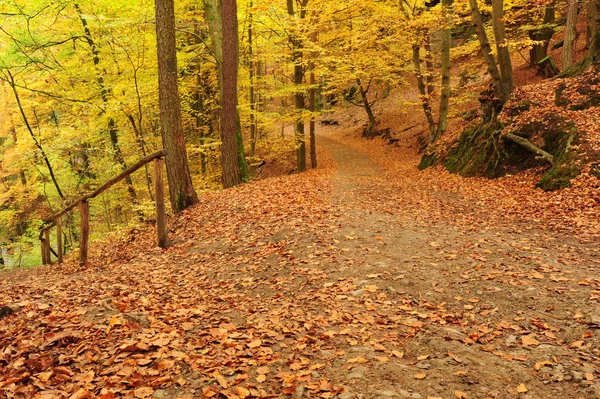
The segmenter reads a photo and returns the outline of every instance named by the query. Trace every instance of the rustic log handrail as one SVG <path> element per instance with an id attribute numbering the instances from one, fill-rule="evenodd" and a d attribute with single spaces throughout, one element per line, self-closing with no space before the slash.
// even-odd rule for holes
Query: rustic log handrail
<path id="1" fill-rule="evenodd" d="M 42 258 L 42 264 L 50 264 L 52 253 L 57 258 L 59 263 L 62 263 L 63 252 L 62 249 L 62 225 L 61 218 L 68 212 L 79 206 L 80 210 L 80 226 L 81 230 L 80 239 L 80 263 L 85 264 L 87 260 L 89 232 L 89 200 L 96 197 L 117 183 L 129 176 L 148 163 L 154 161 L 154 184 L 156 208 L 156 214 L 157 238 L 158 246 L 164 248 L 167 244 L 167 239 L 165 217 L 164 192 L 164 187 L 162 173 L 163 163 L 162 158 L 167 155 L 166 149 L 162 149 L 139 160 L 134 164 L 90 193 L 79 198 L 63 209 L 45 220 L 40 230 L 39 238 L 41 242 Z M 50 245 L 49 235 L 50 229 L 57 226 L 57 239 L 58 251 L 54 251 Z"/>

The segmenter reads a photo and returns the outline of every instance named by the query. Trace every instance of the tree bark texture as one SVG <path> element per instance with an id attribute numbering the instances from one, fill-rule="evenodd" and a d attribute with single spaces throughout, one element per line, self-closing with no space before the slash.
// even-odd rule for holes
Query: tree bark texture
<path id="1" fill-rule="evenodd" d="M 174 6 L 173 0 L 155 0 L 158 66 L 160 120 L 161 132 L 163 147 L 167 150 L 166 165 L 171 207 L 174 212 L 178 212 L 198 202 L 198 198 L 193 188 L 188 163 L 182 124 L 180 100 L 178 90 Z"/>
<path id="2" fill-rule="evenodd" d="M 546 6 L 543 23 L 543 27 L 530 30 L 529 33 L 529 38 L 537 42 L 531 47 L 529 63 L 531 67 L 538 67 L 538 64 L 548 56 L 548 49 L 550 41 L 554 34 L 554 29 L 550 25 L 555 23 L 555 1 L 553 1 Z"/>
<path id="3" fill-rule="evenodd" d="M 503 8 L 504 4 L 504 0 L 492 0 L 492 17 L 493 29 L 498 57 L 498 61 L 500 68 L 500 72 L 502 83 L 504 87 L 504 91 L 509 95 L 513 89 L 513 75 L 512 64 L 509 51 L 508 46 L 503 18 L 504 16 L 504 12 Z"/>
<path id="4" fill-rule="evenodd" d="M 296 145 L 297 167 L 299 172 L 303 172 L 306 168 L 306 154 L 305 131 L 305 126 L 302 113 L 305 108 L 305 96 L 300 87 L 304 80 L 304 69 L 302 64 L 303 58 L 303 44 L 296 34 L 291 33 L 292 55 L 292 60 L 294 64 L 294 81 L 295 89 L 294 100 L 295 110 L 297 115 L 294 127 Z M 293 22 L 295 18 L 294 0 L 287 0 L 287 12 Z M 308 0 L 303 0 L 299 11 L 300 19 L 304 19 L 305 13 L 304 7 Z"/>
<path id="5" fill-rule="evenodd" d="M 442 0 L 442 16 L 444 25 L 445 25 L 442 31 L 441 68 L 441 93 L 437 127 L 435 134 L 431 138 L 431 142 L 433 142 L 443 134 L 447 128 L 447 123 L 449 103 L 450 93 L 450 80 L 451 66 L 450 62 L 451 38 L 450 18 L 449 15 L 453 0 Z"/>
<path id="6" fill-rule="evenodd" d="M 472 13 L 472 18 L 475 25 L 483 56 L 487 66 L 488 72 L 492 79 L 492 91 L 485 91 L 480 99 L 482 105 L 484 122 L 488 122 L 494 120 L 508 99 L 509 93 L 507 92 L 494 57 L 492 53 L 491 48 L 480 11 L 477 4 L 477 0 L 469 0 Z"/>
<path id="7" fill-rule="evenodd" d="M 222 181 L 224 188 L 229 188 L 241 184 L 240 172 L 237 155 L 237 142 L 236 137 L 238 129 L 237 116 L 237 90 L 238 56 L 238 34 L 237 9 L 236 0 L 222 0 L 223 57 L 221 78 L 222 82 L 221 119 L 221 133 Z"/>
<path id="8" fill-rule="evenodd" d="M 576 29 L 578 13 L 578 0 L 567 0 L 567 18 L 565 30 L 565 35 L 563 51 L 563 69 L 565 70 L 571 67 L 573 63 L 573 56 L 576 37 Z"/>
<path id="9" fill-rule="evenodd" d="M 433 117 L 432 109 L 429 100 L 426 81 L 424 76 L 422 72 L 420 50 L 421 50 L 420 46 L 416 44 L 412 46 L 413 56 L 413 64 L 415 69 L 415 73 L 417 78 L 417 84 L 422 107 L 427 121 L 430 133 L 430 141 L 432 141 L 435 133 L 435 123 Z"/>
<path id="10" fill-rule="evenodd" d="M 249 0 L 248 7 L 249 11 L 248 14 L 248 59 L 249 81 L 249 91 L 250 113 L 250 156 L 255 156 L 256 149 L 257 135 L 256 107 L 255 84 L 256 84 L 255 79 L 254 45 L 253 38 L 254 33 L 253 24 L 253 0 Z"/>

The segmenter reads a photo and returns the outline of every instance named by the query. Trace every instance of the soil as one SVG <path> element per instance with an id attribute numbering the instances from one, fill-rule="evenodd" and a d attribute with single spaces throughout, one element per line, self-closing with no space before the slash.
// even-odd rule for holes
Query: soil
<path id="1" fill-rule="evenodd" d="M 13 398 L 19 386 L 28 398 L 42 392 L 53 397 L 68 397 L 84 388 L 95 395 L 112 391 L 122 397 L 189 398 L 246 396 L 266 397 L 379 398 L 600 398 L 599 277 L 598 237 L 577 229 L 556 231 L 539 217 L 540 222 L 498 211 L 472 187 L 478 180 L 459 179 L 439 170 L 417 171 L 418 156 L 410 137 L 401 137 L 400 146 L 391 149 L 379 141 L 360 141 L 343 128 L 331 127 L 319 132 L 321 169 L 303 174 L 269 179 L 204 196 L 201 204 L 170 220 L 170 248 L 152 249 L 152 229 L 132 231 L 128 237 L 95 246 L 90 264 L 80 269 L 73 260 L 63 266 L 42 267 L 33 272 L 0 274 L 0 305 L 17 305 L 20 310 L 0 321 L 0 398 Z M 29 377 L 9 381 L 23 365 L 22 358 L 52 358 L 72 371 L 71 377 L 41 384 L 34 373 Z M 375 162 L 368 154 L 380 153 Z"/>

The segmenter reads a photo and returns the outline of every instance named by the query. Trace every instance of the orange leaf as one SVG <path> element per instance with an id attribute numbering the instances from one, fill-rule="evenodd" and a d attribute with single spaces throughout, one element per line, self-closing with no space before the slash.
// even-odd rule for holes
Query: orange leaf
<path id="1" fill-rule="evenodd" d="M 251 341 L 252 342 L 248 343 L 248 347 L 253 348 L 260 347 L 262 345 L 262 341 L 259 339 L 255 339 L 257 340 Z"/>
<path id="2" fill-rule="evenodd" d="M 214 371 L 212 375 L 214 375 L 213 376 L 221 386 L 221 387 L 226 389 L 229 385 L 228 380 L 217 371 Z"/>

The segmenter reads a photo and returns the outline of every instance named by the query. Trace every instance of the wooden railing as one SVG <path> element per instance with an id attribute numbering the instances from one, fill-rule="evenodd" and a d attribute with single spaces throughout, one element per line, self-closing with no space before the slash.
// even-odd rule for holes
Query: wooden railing
<path id="1" fill-rule="evenodd" d="M 80 264 L 87 263 L 90 227 L 89 220 L 89 200 L 94 198 L 114 185 L 132 174 L 143 166 L 150 162 L 154 162 L 153 175 L 155 198 L 157 245 L 162 248 L 166 247 L 167 243 L 166 221 L 164 200 L 163 167 L 163 159 L 167 154 L 164 149 L 141 159 L 121 173 L 92 192 L 81 197 L 59 212 L 53 215 L 45 221 L 39 236 L 41 243 L 42 261 L 43 265 L 52 263 L 52 254 L 57 258 L 58 263 L 62 263 L 63 259 L 62 224 L 62 216 L 79 206 L 80 218 Z M 50 241 L 50 232 L 53 227 L 57 227 L 56 238 L 57 250 L 52 249 Z"/>

